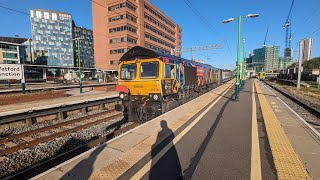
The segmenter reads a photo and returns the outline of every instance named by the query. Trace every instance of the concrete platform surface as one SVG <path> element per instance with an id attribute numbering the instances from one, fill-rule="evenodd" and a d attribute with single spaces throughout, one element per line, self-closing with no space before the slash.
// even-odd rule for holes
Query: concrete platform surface
<path id="1" fill-rule="evenodd" d="M 74 96 L 59 98 L 43 100 L 27 102 L 0 106 L 0 117 L 15 114 L 37 110 L 45 109 L 62 106 L 76 104 L 86 102 L 94 101 L 102 99 L 117 97 L 118 97 L 118 92 L 112 91 L 108 91 L 110 92 L 106 92 L 94 94 L 84 94 L 76 96 Z"/>

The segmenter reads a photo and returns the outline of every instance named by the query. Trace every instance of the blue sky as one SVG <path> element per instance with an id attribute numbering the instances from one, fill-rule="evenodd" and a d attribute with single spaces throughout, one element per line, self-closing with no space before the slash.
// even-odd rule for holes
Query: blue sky
<path id="1" fill-rule="evenodd" d="M 292 0 L 247 0 L 243 1 L 237 0 L 227 0 L 223 1 L 213 0 L 189 0 L 193 5 L 217 32 L 212 32 L 189 7 L 185 4 L 184 0 L 149 0 L 156 6 L 181 26 L 183 30 L 182 43 L 182 47 L 188 47 L 222 43 L 225 48 L 208 51 L 199 51 L 194 53 L 195 59 L 204 59 L 206 63 L 222 68 L 233 68 L 235 63 L 236 57 L 237 23 L 236 21 L 226 24 L 222 24 L 222 20 L 240 15 L 244 15 L 252 13 L 259 13 L 260 17 L 253 19 L 244 19 L 242 25 L 242 35 L 241 39 L 246 38 L 246 43 L 247 51 L 251 51 L 262 46 L 267 28 L 269 27 L 269 31 L 267 39 L 267 45 L 277 45 L 281 47 L 280 55 L 283 55 L 285 32 L 283 26 Z M 295 32 L 293 36 L 292 47 L 294 51 L 294 58 L 297 59 L 298 55 L 298 44 L 300 39 L 309 37 L 313 38 L 313 46 L 312 57 L 316 57 L 320 56 L 320 30 L 308 37 L 308 35 L 320 28 L 320 0 L 295 0 L 295 4 L 293 8 L 292 32 Z M 70 13 L 78 26 L 92 28 L 91 2 L 88 0 L 6 0 L 0 0 L 0 5 L 28 13 L 30 9 L 39 8 L 61 11 Z M 11 36 L 18 35 L 21 37 L 31 37 L 30 16 L 10 11 L 0 8 L 1 25 L 0 30 L 0 36 Z M 187 58 L 191 57 L 190 53 L 183 53 L 183 57 Z M 224 43 L 227 41 L 229 47 Z"/>

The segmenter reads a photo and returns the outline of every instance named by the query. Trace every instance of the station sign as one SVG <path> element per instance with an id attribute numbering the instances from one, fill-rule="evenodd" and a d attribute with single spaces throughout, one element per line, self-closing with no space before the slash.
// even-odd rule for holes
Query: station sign
<path id="1" fill-rule="evenodd" d="M 23 77 L 23 73 L 22 66 L 18 64 L 0 64 L 0 80 L 12 80 L 10 79 L 21 80 Z"/>

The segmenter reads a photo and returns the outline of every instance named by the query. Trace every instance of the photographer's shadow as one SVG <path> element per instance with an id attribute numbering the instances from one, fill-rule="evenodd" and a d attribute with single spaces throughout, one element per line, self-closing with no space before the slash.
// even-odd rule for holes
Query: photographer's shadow
<path id="1" fill-rule="evenodd" d="M 167 122 L 163 119 L 160 123 L 162 130 L 158 133 L 156 142 L 152 147 L 151 154 L 152 160 L 152 164 L 154 164 L 149 173 L 149 179 L 151 180 L 164 179 L 182 179 L 182 173 L 180 161 L 175 147 L 173 143 L 175 136 L 172 130 L 167 126 Z M 172 147 L 163 155 L 159 153 L 162 149 L 166 147 L 167 146 Z"/>

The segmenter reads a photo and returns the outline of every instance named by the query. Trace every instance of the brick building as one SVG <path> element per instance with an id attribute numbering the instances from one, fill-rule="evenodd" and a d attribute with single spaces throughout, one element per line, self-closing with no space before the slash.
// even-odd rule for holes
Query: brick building
<path id="1" fill-rule="evenodd" d="M 171 49 L 177 48 L 181 48 L 181 33 L 182 29 L 173 21 L 148 1 L 144 0 L 96 0 L 92 2 L 93 29 L 94 33 L 94 44 L 95 64 L 97 68 L 113 70 L 117 69 L 119 58 L 132 47 L 139 45 L 145 47 L 168 54 L 170 54 Z M 175 55 L 180 56 L 180 54 L 176 54 Z"/>

